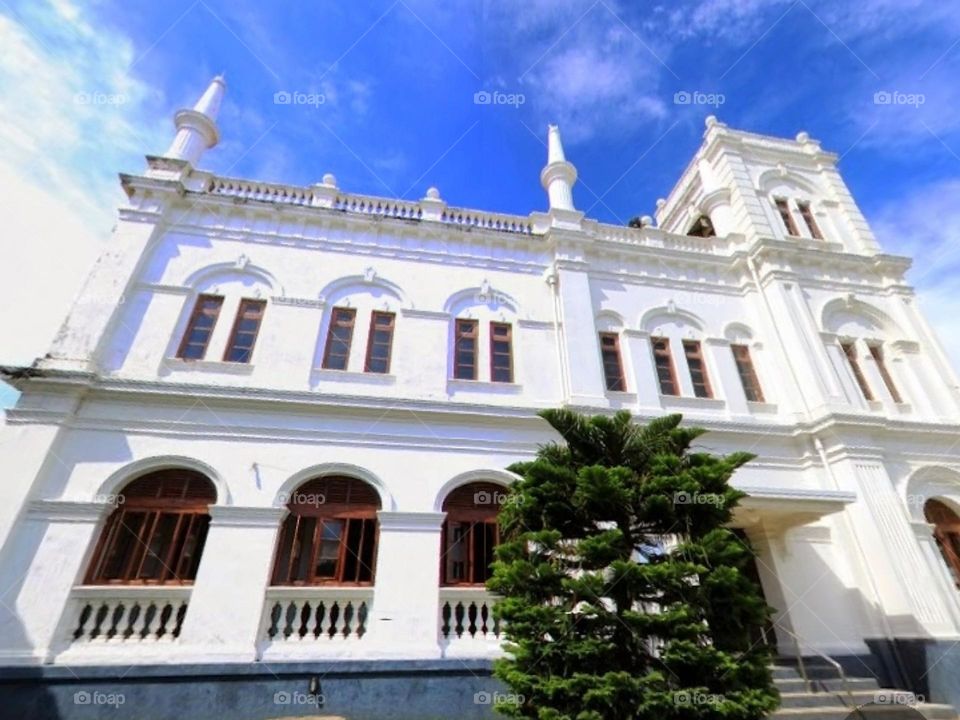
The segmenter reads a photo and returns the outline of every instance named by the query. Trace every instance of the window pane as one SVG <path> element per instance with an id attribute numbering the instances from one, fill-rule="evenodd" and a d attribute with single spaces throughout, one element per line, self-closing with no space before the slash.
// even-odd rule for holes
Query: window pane
<path id="1" fill-rule="evenodd" d="M 300 517 L 294 545 L 294 553 L 290 581 L 295 582 L 304 582 L 311 580 L 310 567 L 315 540 L 316 529 L 316 518 Z"/>
<path id="2" fill-rule="evenodd" d="M 874 397 L 859 364 L 855 344 L 851 342 L 849 343 L 842 343 L 841 346 L 847 358 L 850 367 L 854 375 L 854 377 L 864 397 L 868 401 L 873 401 Z"/>
<path id="3" fill-rule="evenodd" d="M 738 372 L 744 391 L 747 400 L 753 402 L 764 402 L 763 394 L 747 347 L 743 345 L 731 345 L 731 349 L 733 353 Z"/>
<path id="4" fill-rule="evenodd" d="M 491 380 L 495 382 L 512 382 L 512 362 L 511 325 L 500 323 L 491 323 Z"/>
<path id="5" fill-rule="evenodd" d="M 702 398 L 708 398 L 712 397 L 712 392 L 710 386 L 705 364 L 702 354 L 700 342 L 692 341 L 684 341 L 683 346 L 690 374 L 695 396 Z"/>
<path id="6" fill-rule="evenodd" d="M 463 582 L 466 578 L 467 539 L 468 523 L 448 523 L 447 534 L 446 563 L 446 582 Z"/>
<path id="7" fill-rule="evenodd" d="M 474 320 L 457 320 L 455 332 L 454 377 L 458 379 L 476 379 L 476 338 L 478 322 Z"/>
<path id="8" fill-rule="evenodd" d="M 365 371 L 377 373 L 389 373 L 393 331 L 394 316 L 392 313 L 374 312 L 371 318 L 371 323 L 365 367 Z"/>
<path id="9" fill-rule="evenodd" d="M 323 367 L 328 369 L 347 370 L 354 325 L 355 310 L 351 308 L 334 308 L 329 326 Z"/>
<path id="10" fill-rule="evenodd" d="M 324 520 L 322 524 L 320 546 L 318 550 L 314 573 L 317 578 L 336 578 L 339 563 L 341 540 L 345 522 L 341 520 Z"/>
<path id="11" fill-rule="evenodd" d="M 883 381 L 894 402 L 899 403 L 903 402 L 902 398 L 899 393 L 886 365 L 881 345 L 870 345 L 869 349 L 880 373 Z"/>
<path id="12" fill-rule="evenodd" d="M 600 337 L 603 368 L 607 390 L 614 391 L 625 391 L 625 384 L 623 376 L 619 347 L 618 335 L 611 333 L 601 333 Z"/>
<path id="13" fill-rule="evenodd" d="M 673 370 L 672 359 L 668 339 L 660 338 L 653 341 L 653 347 L 657 374 L 661 393 L 664 395 L 676 396 L 678 393 Z"/>
<path id="14" fill-rule="evenodd" d="M 223 298 L 219 296 L 201 295 L 198 299 L 187 325 L 177 356 L 183 359 L 202 359 L 205 353 L 223 302 Z"/>
<path id="15" fill-rule="evenodd" d="M 172 541 L 175 528 L 179 519 L 179 514 L 161 513 L 158 517 L 147 543 L 146 553 L 137 576 L 140 579 L 161 579 L 166 573 L 165 560 Z"/>
<path id="16" fill-rule="evenodd" d="M 775 205 L 779 213 L 785 229 L 788 235 L 795 236 L 799 235 L 797 228 L 792 216 L 787 200 L 783 199 L 775 199 Z"/>
<path id="17" fill-rule="evenodd" d="M 262 319 L 266 301 L 246 299 L 242 299 L 238 313 L 224 357 L 224 361 L 246 363 L 250 361 Z"/>

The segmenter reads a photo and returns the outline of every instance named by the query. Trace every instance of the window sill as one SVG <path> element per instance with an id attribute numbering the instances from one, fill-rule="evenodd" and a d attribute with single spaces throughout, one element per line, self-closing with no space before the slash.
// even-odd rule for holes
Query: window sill
<path id="1" fill-rule="evenodd" d="M 253 373 L 254 365 L 249 363 L 203 360 L 187 360 L 180 358 L 164 358 L 163 365 L 168 369 L 178 371 L 194 371 L 245 375 Z"/>
<path id="2" fill-rule="evenodd" d="M 634 403 L 637 401 L 638 397 L 636 393 L 627 391 L 618 391 L 606 390 L 605 393 L 606 398 L 616 403 Z"/>
<path id="3" fill-rule="evenodd" d="M 763 414 L 776 414 L 778 409 L 776 404 L 768 402 L 747 401 L 748 410 L 752 413 Z"/>
<path id="4" fill-rule="evenodd" d="M 447 384 L 448 392 L 457 391 L 467 391 L 506 394 L 518 394 L 522 392 L 522 385 L 517 383 L 511 383 L 487 381 L 458 379 L 448 379 Z"/>
<path id="5" fill-rule="evenodd" d="M 868 409 L 872 412 L 880 412 L 884 410 L 884 406 L 882 401 L 871 400 L 873 401 L 867 401 Z"/>
<path id="6" fill-rule="evenodd" d="M 316 381 L 349 382 L 375 384 L 384 385 L 396 383 L 396 376 L 388 373 L 359 372 L 347 370 L 343 370 L 320 368 L 316 368 L 311 371 L 311 380 Z"/>
<path id="7" fill-rule="evenodd" d="M 666 408 L 688 408 L 708 410 L 720 410 L 726 407 L 725 401 L 715 398 L 705 398 L 663 395 L 661 394 L 661 403 Z"/>

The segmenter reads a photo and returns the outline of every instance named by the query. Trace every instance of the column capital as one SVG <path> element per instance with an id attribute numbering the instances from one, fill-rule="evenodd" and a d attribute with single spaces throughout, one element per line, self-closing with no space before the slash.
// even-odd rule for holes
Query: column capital
<path id="1" fill-rule="evenodd" d="M 289 511 L 286 507 L 234 506 L 222 506 L 212 505 L 209 510 L 211 518 L 211 526 L 254 527 L 278 527 Z"/>
<path id="2" fill-rule="evenodd" d="M 442 512 L 409 512 L 379 511 L 377 514 L 381 531 L 435 532 L 440 532 L 446 513 Z"/>

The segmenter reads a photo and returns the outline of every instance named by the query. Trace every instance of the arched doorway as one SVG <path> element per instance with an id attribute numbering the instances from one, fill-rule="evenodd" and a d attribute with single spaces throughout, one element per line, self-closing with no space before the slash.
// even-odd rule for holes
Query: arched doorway
<path id="1" fill-rule="evenodd" d="M 929 499 L 924 506 L 924 513 L 926 520 L 934 526 L 933 535 L 945 562 L 951 571 L 956 585 L 960 588 L 960 516 L 943 502 L 935 499 Z"/>
<path id="2" fill-rule="evenodd" d="M 210 522 L 209 506 L 216 501 L 216 488 L 205 475 L 193 470 L 178 468 L 151 472 L 128 483 L 118 495 L 122 502 L 109 516 L 100 534 L 85 580 L 87 585 L 126 584 L 191 584 L 196 576 Z"/>
<path id="3" fill-rule="evenodd" d="M 487 482 L 472 482 L 456 488 L 445 498 L 442 508 L 446 515 L 442 536 L 441 584 L 445 586 L 460 585 L 483 586 L 489 577 L 494 550 L 499 541 L 497 516 L 505 496 L 505 489 L 499 485 Z"/>
<path id="4" fill-rule="evenodd" d="M 373 585 L 378 529 L 376 512 L 381 508 L 380 496 L 374 487 L 359 479 L 340 476 L 326 476 L 306 481 L 292 494 L 288 506 L 290 513 L 281 528 L 271 585 Z"/>

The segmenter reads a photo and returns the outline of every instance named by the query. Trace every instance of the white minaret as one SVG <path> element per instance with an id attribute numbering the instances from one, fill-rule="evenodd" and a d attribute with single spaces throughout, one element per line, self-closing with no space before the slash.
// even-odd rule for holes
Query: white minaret
<path id="1" fill-rule="evenodd" d="M 163 157 L 187 161 L 192 165 L 196 165 L 204 151 L 215 146 L 220 138 L 216 122 L 221 106 L 226 87 L 222 73 L 214 78 L 205 92 L 192 109 L 181 109 L 175 114 L 176 136 Z"/>
<path id="2" fill-rule="evenodd" d="M 540 176 L 541 183 L 548 194 L 550 210 L 575 211 L 572 196 L 572 187 L 577 178 L 577 172 L 575 167 L 565 159 L 558 126 L 554 125 L 548 125 L 548 163 L 543 169 Z"/>

